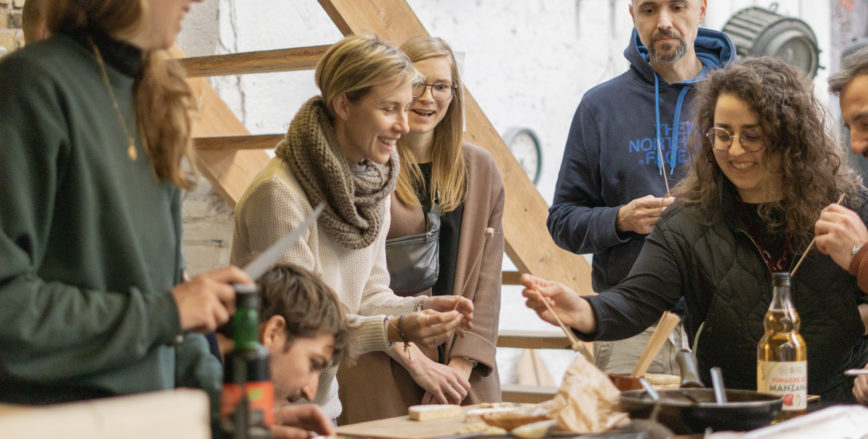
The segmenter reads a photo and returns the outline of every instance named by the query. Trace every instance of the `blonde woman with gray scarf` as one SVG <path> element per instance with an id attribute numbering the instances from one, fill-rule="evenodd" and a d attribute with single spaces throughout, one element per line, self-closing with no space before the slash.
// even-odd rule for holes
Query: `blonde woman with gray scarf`
<path id="1" fill-rule="evenodd" d="M 349 36 L 331 47 L 317 64 L 314 78 L 322 94 L 304 103 L 291 123 L 285 139 L 277 145 L 275 158 L 257 175 L 236 207 L 236 220 L 231 262 L 242 265 L 298 225 L 322 201 L 327 205 L 316 224 L 281 258 L 281 262 L 294 263 L 318 273 L 337 293 L 349 314 L 353 348 L 360 353 L 389 349 L 394 342 L 412 342 L 431 348 L 451 339 L 452 334 L 463 326 L 469 328 L 473 310 L 472 302 L 460 296 L 419 297 L 398 297 L 389 288 L 389 275 L 386 267 L 385 242 L 390 222 L 389 201 L 399 173 L 399 162 L 395 147 L 396 141 L 409 131 L 407 115 L 413 99 L 412 86 L 419 78 L 410 60 L 398 48 L 373 36 Z M 327 416 L 335 418 L 341 413 L 334 364 L 311 386 L 317 388 L 315 402 L 321 405 Z"/>

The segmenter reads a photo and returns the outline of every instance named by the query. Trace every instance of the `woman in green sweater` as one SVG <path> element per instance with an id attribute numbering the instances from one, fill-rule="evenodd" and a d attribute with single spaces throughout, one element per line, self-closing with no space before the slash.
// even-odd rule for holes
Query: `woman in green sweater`
<path id="1" fill-rule="evenodd" d="M 208 332 L 227 321 L 235 306 L 232 284 L 252 282 L 239 268 L 227 267 L 208 272 L 182 283 L 184 264 L 181 251 L 181 189 L 192 186 L 188 168 L 193 164 L 189 112 L 195 102 L 180 67 L 166 62 L 165 50 L 172 44 L 192 0 L 53 0 L 45 19 L 52 37 L 7 56 L 0 65 L 0 130 L 3 140 L 0 156 L 0 262 L 0 402 L 46 404 L 174 388 L 177 378 L 197 377 L 184 383 L 216 391 L 221 371 L 202 336 L 185 331 Z"/>

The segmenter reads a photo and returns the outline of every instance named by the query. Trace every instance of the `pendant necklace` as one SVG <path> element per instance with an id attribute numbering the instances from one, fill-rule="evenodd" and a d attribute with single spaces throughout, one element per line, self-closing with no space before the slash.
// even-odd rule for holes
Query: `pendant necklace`
<path id="1" fill-rule="evenodd" d="M 103 59 L 98 48 L 91 38 L 88 39 L 99 66 L 103 82 L 111 98 L 113 107 L 126 137 L 127 137 L 128 143 L 127 153 L 130 159 L 133 161 L 137 160 L 137 151 L 135 141 L 135 136 L 131 135 L 120 109 L 109 80 Z"/>

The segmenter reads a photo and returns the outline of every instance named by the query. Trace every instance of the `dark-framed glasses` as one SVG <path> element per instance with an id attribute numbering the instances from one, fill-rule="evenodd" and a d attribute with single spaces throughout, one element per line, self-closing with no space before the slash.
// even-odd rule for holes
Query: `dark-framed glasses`
<path id="1" fill-rule="evenodd" d="M 753 130 L 749 129 L 738 134 L 733 134 L 721 127 L 711 127 L 705 135 L 711 143 L 713 148 L 722 151 L 728 151 L 737 136 L 742 148 L 750 152 L 756 152 L 760 150 L 764 147 L 764 139 L 762 133 L 758 130 Z"/>
<path id="2" fill-rule="evenodd" d="M 432 98 L 437 101 L 444 101 L 449 99 L 452 97 L 455 86 L 453 83 L 445 82 L 426 83 L 419 81 L 421 82 L 414 83 L 412 87 L 412 93 L 414 98 L 417 98 L 425 94 L 427 88 L 430 87 Z"/>

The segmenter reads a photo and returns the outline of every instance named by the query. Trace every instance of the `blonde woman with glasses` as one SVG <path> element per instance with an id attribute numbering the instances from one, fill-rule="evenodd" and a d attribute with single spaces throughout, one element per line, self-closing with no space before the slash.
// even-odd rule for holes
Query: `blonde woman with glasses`
<path id="1" fill-rule="evenodd" d="M 343 367 L 340 372 L 341 399 L 346 408 L 342 424 L 406 414 L 408 406 L 418 404 L 470 404 L 501 400 L 495 355 L 500 303 L 501 265 L 504 244 L 501 221 L 504 199 L 503 183 L 492 157 L 483 148 L 462 141 L 464 92 L 455 58 L 448 44 L 440 38 L 421 36 L 407 41 L 401 47 L 424 78 L 413 86 L 414 99 L 409 108 L 409 132 L 398 139 L 397 148 L 402 163 L 396 191 L 391 200 L 392 221 L 388 236 L 387 249 L 392 288 L 400 295 L 420 297 L 464 297 L 474 303 L 473 328 L 462 337 L 433 349 L 412 345 L 408 351 L 397 349 L 363 355 L 355 366 Z M 427 255 L 420 258 L 413 244 L 430 243 L 433 238 L 436 244 L 423 249 Z M 495 232 L 489 240 L 485 238 L 486 227 Z"/>
<path id="2" fill-rule="evenodd" d="M 468 325 L 473 316 L 473 302 L 462 298 L 398 297 L 389 289 L 389 276 L 386 266 L 385 243 L 390 224 L 389 199 L 398 179 L 399 165 L 396 142 L 409 131 L 407 115 L 413 101 L 412 92 L 418 73 L 404 54 L 395 46 L 372 35 L 347 37 L 332 46 L 319 61 L 315 71 L 315 82 L 322 93 L 304 103 L 291 122 L 285 139 L 276 146 L 275 156 L 254 179 L 236 206 L 236 221 L 231 260 L 242 265 L 298 226 L 321 202 L 326 206 L 318 220 L 279 261 L 294 264 L 315 272 L 334 290 L 347 311 L 353 348 L 360 353 L 391 349 L 409 349 L 410 342 L 433 348 L 449 340 L 462 322 Z M 321 373 L 315 400 L 329 417 L 336 418 L 341 412 L 334 366 Z M 375 393 L 362 395 L 370 399 Z"/>

